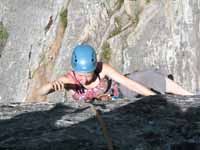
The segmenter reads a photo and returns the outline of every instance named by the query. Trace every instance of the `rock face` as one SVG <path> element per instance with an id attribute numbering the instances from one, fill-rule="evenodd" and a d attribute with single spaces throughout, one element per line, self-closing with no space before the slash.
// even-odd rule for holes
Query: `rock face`
<path id="1" fill-rule="evenodd" d="M 197 150 L 200 145 L 199 104 L 199 97 L 191 97 L 169 96 L 156 95 L 158 96 L 146 97 L 141 99 L 123 100 L 104 102 L 94 102 L 92 105 L 102 112 L 101 116 L 107 128 L 107 134 L 112 141 L 112 147 L 116 150 L 147 150 L 151 149 L 164 150 L 183 150 L 190 149 Z M 56 103 L 20 104 L 15 103 L 0 105 L 0 149 L 5 149 L 14 150 L 23 149 L 46 150 L 50 149 L 57 150 L 63 150 L 67 149 L 74 150 L 98 149 L 97 150 L 107 149 L 107 141 L 101 129 L 101 126 L 97 120 L 91 108 L 91 104 L 85 103 L 79 103 L 66 101 L 63 103 Z"/>
<path id="2" fill-rule="evenodd" d="M 199 64 L 199 21 L 199 0 L 176 0 L 172 1 L 166 0 L 138 0 L 134 1 L 130 0 L 52 0 L 38 0 L 34 1 L 28 0 L 4 0 L 0 2 L 0 22 L 4 25 L 8 32 L 9 36 L 6 43 L 0 51 L 1 55 L 0 60 L 0 102 L 19 102 L 36 98 L 35 91 L 38 87 L 57 77 L 70 69 L 70 59 L 72 48 L 78 43 L 88 43 L 92 45 L 96 48 L 99 59 L 114 65 L 119 71 L 125 73 L 137 70 L 141 70 L 149 68 L 163 68 L 168 72 L 174 75 L 176 81 L 189 91 L 194 91 L 199 88 L 199 75 L 200 71 Z M 47 98 L 54 101 L 58 96 L 60 101 L 64 101 L 65 93 L 60 94 L 53 94 Z M 48 99 L 44 96 L 43 100 Z"/>
<path id="3" fill-rule="evenodd" d="M 56 22 L 56 15 L 58 15 L 58 11 L 62 8 L 62 1 L 58 0 L 54 1 L 42 0 L 31 1 L 21 0 L 23 1 L 15 0 L 6 0 L 0 2 L 0 20 L 8 30 L 9 35 L 6 46 L 3 51 L 0 60 L 0 98 L 2 102 L 14 101 L 17 102 L 21 101 L 25 99 L 30 85 L 29 83 L 32 78 L 34 70 L 36 70 L 40 64 L 41 59 L 42 59 L 45 52 L 43 51 L 48 48 L 49 43 L 55 36 L 53 30 L 56 30 L 56 25 L 52 25 L 51 30 L 52 30 L 51 35 L 45 34 L 45 26 L 48 24 L 50 16 L 53 16 L 54 21 Z"/>
<path id="4" fill-rule="evenodd" d="M 185 87 L 185 88 L 194 90 L 199 87 L 199 80 L 198 73 L 200 70 L 197 64 L 199 63 L 199 46 L 198 42 L 199 38 L 198 33 L 196 29 L 199 28 L 199 19 L 198 15 L 199 11 L 197 1 L 184 0 L 179 3 L 176 1 L 154 1 L 147 7 L 145 9 L 141 15 L 139 23 L 137 27 L 134 32 L 130 34 L 127 40 L 129 47 L 124 51 L 125 55 L 133 59 L 128 59 L 127 64 L 125 67 L 125 71 L 129 71 L 132 67 L 132 64 L 135 64 L 135 69 L 145 68 L 149 68 L 151 66 L 158 66 L 160 67 L 165 66 L 168 71 L 175 75 L 175 79 Z"/>

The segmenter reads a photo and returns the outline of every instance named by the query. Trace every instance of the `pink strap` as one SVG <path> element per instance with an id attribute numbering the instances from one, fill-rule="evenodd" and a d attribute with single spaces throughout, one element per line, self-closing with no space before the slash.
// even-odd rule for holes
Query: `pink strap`
<path id="1" fill-rule="evenodd" d="M 111 82 L 115 82 L 113 84 L 113 95 L 115 96 L 119 96 L 119 92 L 118 85 L 114 80 Z"/>
<path id="2" fill-rule="evenodd" d="M 74 84 L 79 84 L 78 80 L 77 80 L 73 71 L 68 72 L 65 76 L 68 78 L 70 78 L 76 83 Z"/>

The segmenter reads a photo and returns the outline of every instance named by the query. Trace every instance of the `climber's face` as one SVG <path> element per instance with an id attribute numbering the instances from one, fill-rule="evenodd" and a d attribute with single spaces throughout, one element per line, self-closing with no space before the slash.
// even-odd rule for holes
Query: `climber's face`
<path id="1" fill-rule="evenodd" d="M 94 72 L 86 73 L 79 73 L 75 72 L 76 79 L 82 84 L 85 85 L 91 84 L 89 83 L 93 82 L 94 76 Z"/>

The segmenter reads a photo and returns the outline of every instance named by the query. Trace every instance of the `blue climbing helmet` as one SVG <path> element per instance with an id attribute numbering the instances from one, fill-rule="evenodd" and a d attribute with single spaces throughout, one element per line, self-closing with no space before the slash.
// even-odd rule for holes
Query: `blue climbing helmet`
<path id="1" fill-rule="evenodd" d="M 87 73 L 89 72 L 93 72 L 96 68 L 97 64 L 96 55 L 94 48 L 89 45 L 79 45 L 77 46 L 73 49 L 73 51 L 71 61 L 71 65 L 73 70 L 77 72 Z"/>

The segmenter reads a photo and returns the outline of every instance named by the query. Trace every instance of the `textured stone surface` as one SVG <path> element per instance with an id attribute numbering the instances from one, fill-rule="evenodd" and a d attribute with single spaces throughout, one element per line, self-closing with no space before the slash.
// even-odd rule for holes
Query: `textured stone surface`
<path id="1" fill-rule="evenodd" d="M 199 79 L 198 72 L 200 71 L 198 65 L 199 61 L 198 56 L 199 58 L 199 36 L 197 35 L 199 26 L 199 10 L 198 5 L 199 1 L 195 1 L 184 0 L 180 2 L 176 1 L 164 1 L 160 0 L 158 1 L 154 1 L 147 6 L 141 14 L 140 17 L 139 23 L 137 27 L 134 32 L 130 34 L 127 40 L 129 45 L 124 54 L 127 59 L 124 66 L 124 71 L 128 72 L 132 69 L 140 70 L 156 66 L 158 68 L 165 66 L 167 70 L 175 76 L 175 80 L 186 88 L 191 91 L 195 91 L 195 89 L 199 87 Z"/>
<path id="2" fill-rule="evenodd" d="M 149 1 L 143 0 L 138 0 L 134 1 L 130 0 L 114 0 L 110 1 L 104 0 L 38 0 L 34 1 L 30 0 L 4 0 L 0 2 L 0 20 L 9 31 L 9 37 L 3 50 L 1 50 L 0 67 L 0 102 L 18 102 L 24 101 L 29 98 L 34 97 L 34 90 L 41 85 L 56 78 L 70 69 L 70 59 L 72 48 L 78 43 L 88 43 L 93 45 L 96 49 L 99 58 L 103 58 L 102 54 L 104 50 L 103 46 L 105 43 L 109 44 L 109 48 L 111 56 L 108 62 L 121 72 L 125 73 L 150 68 L 165 68 L 166 71 L 173 74 L 176 81 L 189 91 L 193 92 L 199 88 L 199 46 L 199 0 L 153 0 Z M 60 14 L 64 7 L 67 11 L 67 27 L 62 33 L 59 40 Z M 64 101 L 65 93 L 49 95 L 48 100 L 57 101 L 59 96 L 59 101 Z M 56 47 L 54 52 L 54 46 Z"/>
<path id="3" fill-rule="evenodd" d="M 123 100 L 107 102 L 94 102 L 93 105 L 102 112 L 101 115 L 106 125 L 115 150 L 147 150 L 151 149 L 164 150 L 173 150 L 176 148 L 184 146 L 190 149 L 198 146 L 200 143 L 199 105 L 200 107 L 199 97 L 189 97 L 171 96 L 158 96 L 146 97 L 141 99 Z M 67 101 L 63 103 L 17 104 L 18 103 L 2 104 L 0 106 L 0 149 L 16 150 L 20 149 L 47 150 L 47 149 L 62 150 L 66 149 L 75 150 L 79 149 L 82 150 L 96 149 L 98 150 L 107 149 L 107 142 L 104 137 L 101 128 L 92 111 L 89 104 L 80 102 L 81 103 Z"/>
<path id="4" fill-rule="evenodd" d="M 13 101 L 17 102 L 24 100 L 26 96 L 29 87 L 30 73 L 37 68 L 40 62 L 44 48 L 46 47 L 47 41 L 51 40 L 54 36 L 52 31 L 50 38 L 47 34 L 45 37 L 45 27 L 47 24 L 51 15 L 55 18 L 58 10 L 62 7 L 61 0 L 56 1 L 42 0 L 43 1 L 37 0 L 36 1 L 30 0 L 4 0 L 0 2 L 1 9 L 0 18 L 3 23 L 8 30 L 9 36 L 7 43 L 0 59 L 0 101 L 6 101 L 4 102 Z"/>

